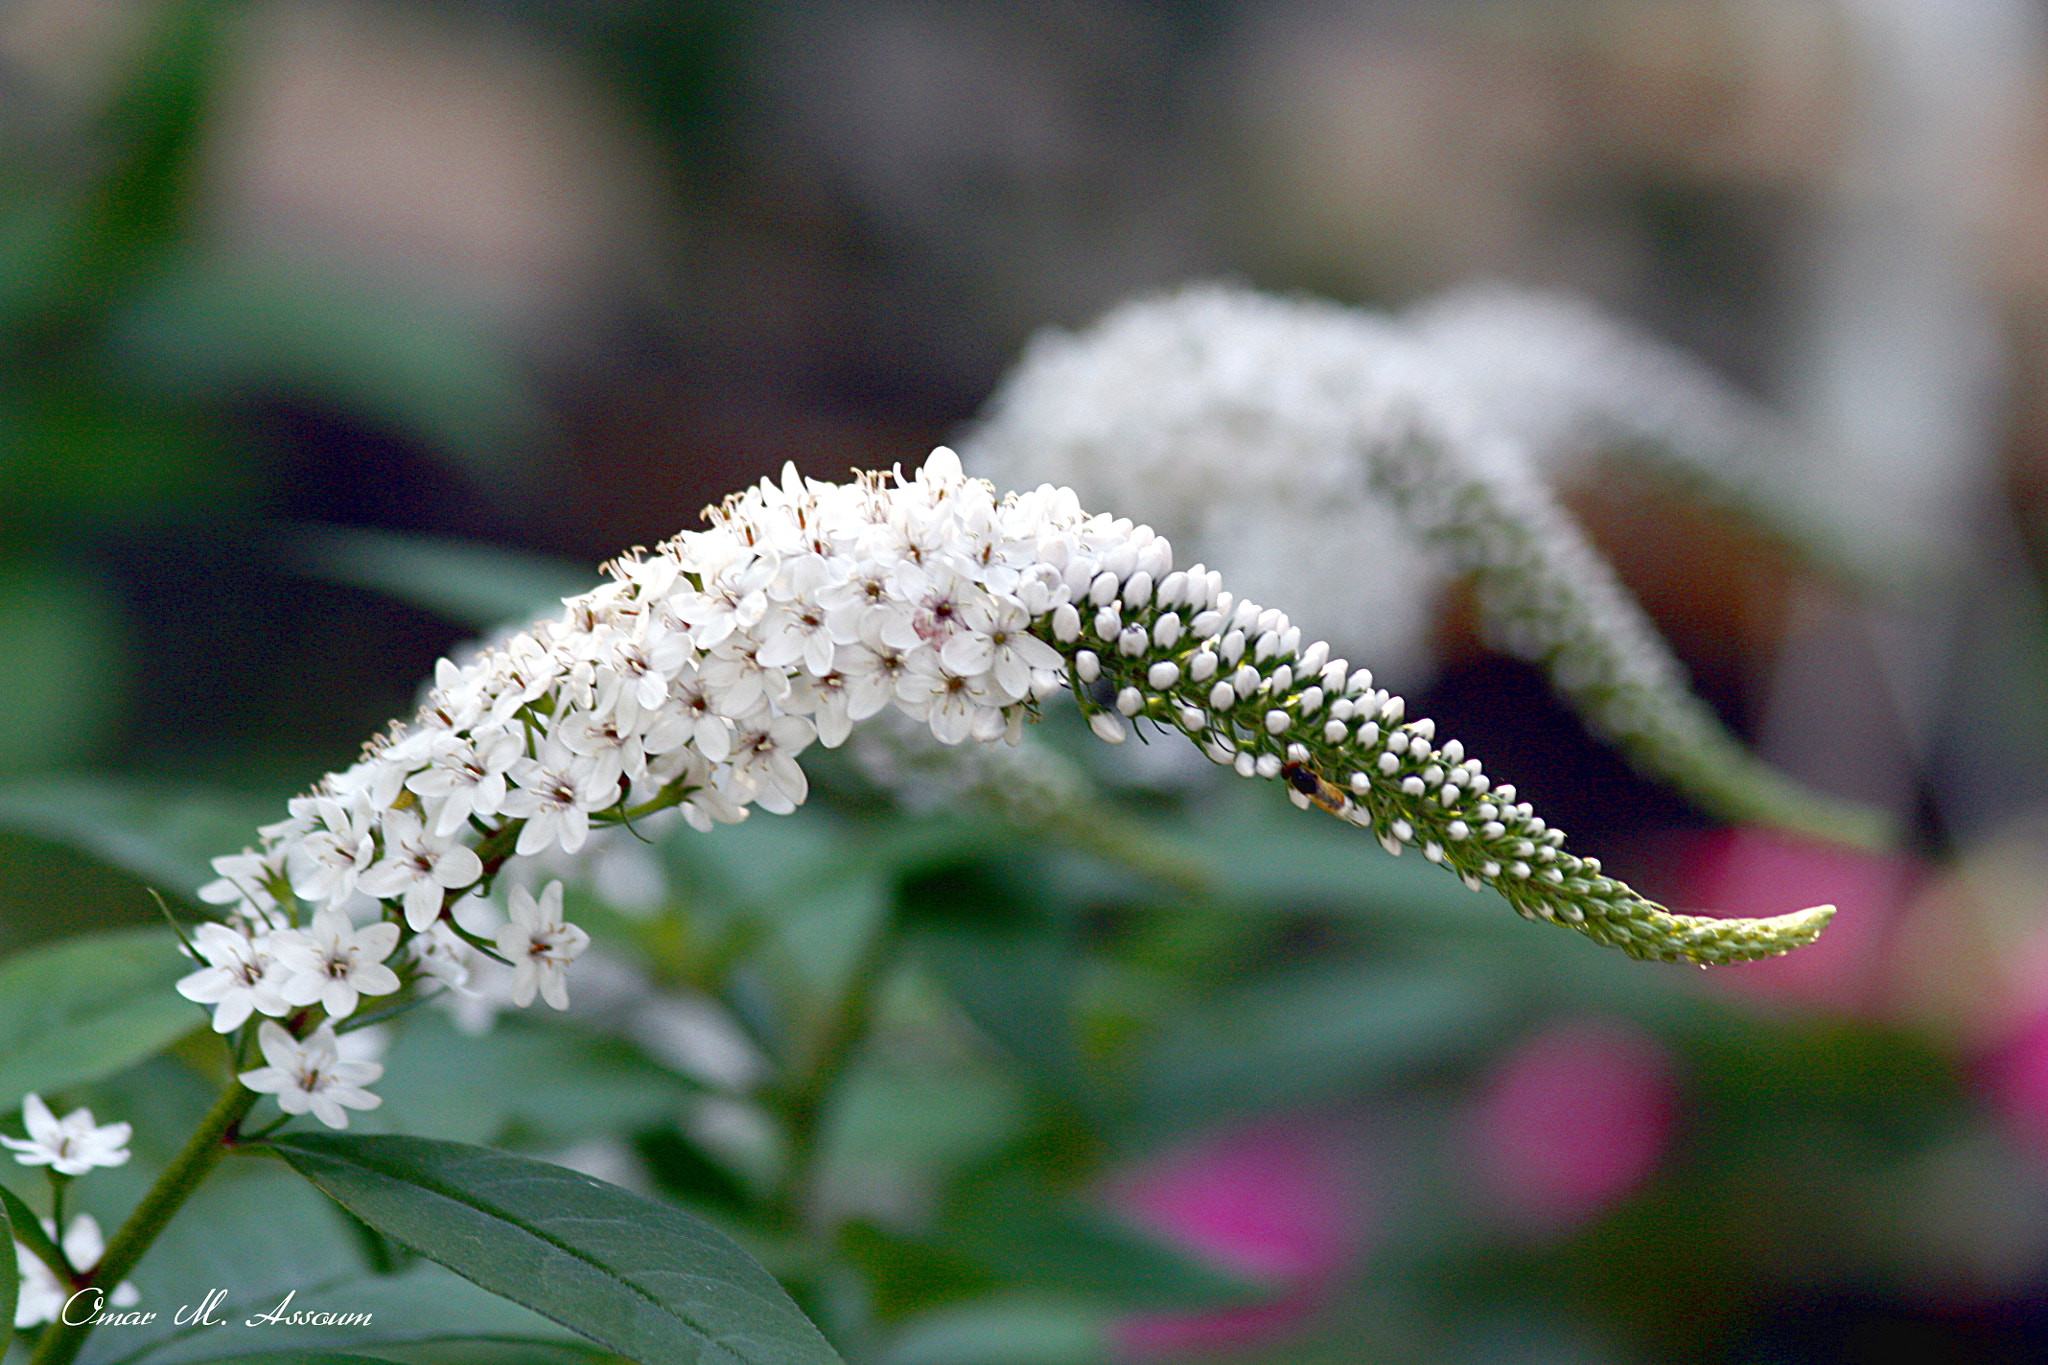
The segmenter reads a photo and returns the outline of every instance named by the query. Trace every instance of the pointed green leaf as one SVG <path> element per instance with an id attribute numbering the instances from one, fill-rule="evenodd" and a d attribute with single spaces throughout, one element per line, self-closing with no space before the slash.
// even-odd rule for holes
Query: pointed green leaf
<path id="1" fill-rule="evenodd" d="M 4 1205 L 12 1235 L 47 1265 L 53 1261 L 62 1261 L 62 1255 L 30 1207 L 10 1189 L 0 1185 L 0 1203 Z M 0 1280 L 12 1285 L 11 1293 L 18 1289 L 18 1276 L 0 1273 Z M 11 1321 L 13 1300 L 9 1298 L 7 1315 L 0 1317 L 0 1322 Z"/>
<path id="2" fill-rule="evenodd" d="M 1109 1315 L 1098 1307 L 1021 1297 L 946 1308 L 911 1323 L 877 1358 L 877 1365 L 1099 1365 L 1110 1358 Z"/>
<path id="3" fill-rule="evenodd" d="M 398 1137 L 300 1134 L 277 1138 L 272 1145 L 296 1170 L 372 1227 L 481 1285 L 647 1365 L 839 1365 L 839 1357 L 770 1275 L 722 1234 L 673 1206 L 649 1200 L 564 1168 L 462 1144 Z"/>
<path id="4" fill-rule="evenodd" d="M 212 1362 L 203 1365 L 395 1365 L 387 1358 L 373 1357 L 350 1353 L 263 1352 L 258 1354 L 215 1357 Z"/>
<path id="5" fill-rule="evenodd" d="M 423 608 L 478 630 L 559 615 L 561 599 L 590 591 L 600 576 L 593 569 L 548 557 L 451 539 L 401 535 L 357 528 L 302 526 L 290 529 L 284 548 L 310 573 L 331 581 L 369 589 Z"/>
<path id="6" fill-rule="evenodd" d="M 86 1344 L 80 1365 L 182 1365 L 245 1352 L 372 1351 L 419 1343 L 482 1339 L 550 1343 L 558 1349 L 585 1345 L 561 1326 L 422 1259 L 394 1271 L 365 1268 L 365 1233 L 327 1198 L 279 1161 L 230 1161 L 197 1191 L 130 1277 L 141 1295 L 139 1308 L 159 1313 L 156 1323 L 96 1333 Z M 299 1312 L 361 1316 L 352 1322 L 290 1321 Z M 215 1289 L 224 1295 L 213 1302 L 204 1325 L 192 1321 Z M 280 1312 L 283 1320 L 249 1323 L 250 1318 Z M 125 1168 L 95 1175 L 96 1181 L 129 1173 Z"/>
<path id="7" fill-rule="evenodd" d="M 213 880 L 210 859 L 252 843 L 254 827 L 276 817 L 279 800 L 211 790 L 186 788 L 97 775 L 27 778 L 0 785 L 0 824 L 89 854 L 167 892 L 192 898 L 198 887 Z"/>
<path id="8" fill-rule="evenodd" d="M 139 929 L 82 936 L 16 955 L 0 965 L 0 1109 L 14 1107 L 26 1093 L 52 1090 L 105 1077 L 155 1053 L 204 1022 L 202 1012 L 174 992 L 173 983 L 190 969 L 167 929 Z"/>
<path id="9" fill-rule="evenodd" d="M 1049 1291 L 1122 1310 L 1211 1308 L 1256 1298 L 1262 1286 L 1201 1261 L 1150 1234 L 1082 1204 L 1028 1174 L 1004 1171 L 988 1182 L 961 1191 L 948 1213 L 945 1245 L 989 1266 L 1009 1285 Z"/>
<path id="10" fill-rule="evenodd" d="M 1472 1050 L 1500 1025 L 1508 1003 L 1499 989 L 1467 969 L 1417 966 L 1373 970 L 1334 965 L 1256 983 L 1161 1040 L 1142 1064 L 1151 1119 L 1169 1129 L 1212 1123 L 1223 1113 L 1260 1110 L 1376 1083 L 1400 1072 L 1428 1067 Z"/>
<path id="11" fill-rule="evenodd" d="M 397 1274 L 355 1273 L 334 1279 L 286 1283 L 261 1294 L 238 1281 L 178 1280 L 154 1294 L 145 1288 L 140 1308 L 157 1310 L 160 1320 L 150 1328 L 100 1331 L 87 1343 L 81 1365 L 186 1365 L 223 1360 L 275 1359 L 295 1362 L 316 1359 L 312 1352 L 404 1349 L 425 1343 L 488 1340 L 494 1343 L 493 1362 L 509 1354 L 511 1341 L 560 1352 L 582 1349 L 584 1344 L 556 1325 L 460 1279 L 438 1265 L 418 1263 Z M 173 1314 L 184 1310 L 189 1320 L 205 1305 L 211 1286 L 231 1290 L 227 1299 L 210 1307 L 207 1324 L 176 1325 Z M 332 1313 L 336 1320 L 291 1322 L 294 1313 Z M 267 1278 L 261 1266 L 245 1262 L 244 1271 L 254 1278 Z M 138 1335 L 153 1330 L 159 1334 L 142 1342 Z M 250 1320 L 276 1314 L 278 1321 Z M 251 1356 L 233 1354 L 246 1347 Z"/>
<path id="12" fill-rule="evenodd" d="M 11 1329 L 18 1300 L 20 1277 L 11 1266 L 0 1264 L 0 1325 Z M 20 1220 L 15 1211 L 21 1202 L 10 1192 L 0 1186 L 0 1194 L 6 1201 L 10 1224 L 17 1229 L 20 1225 Z M 7 1249 L 12 1252 L 11 1238 Z"/>

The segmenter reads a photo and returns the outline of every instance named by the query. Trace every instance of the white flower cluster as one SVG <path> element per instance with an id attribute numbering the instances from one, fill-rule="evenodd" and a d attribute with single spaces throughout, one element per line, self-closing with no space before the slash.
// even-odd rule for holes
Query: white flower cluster
<path id="1" fill-rule="evenodd" d="M 78 1292 L 18 1240 L 14 1244 L 20 1283 L 13 1322 L 15 1329 L 25 1329 L 57 1321 Z M 104 1235 L 93 1215 L 81 1213 L 72 1218 L 59 1243 L 65 1260 L 80 1273 L 93 1270 L 105 1252 Z M 140 1293 L 132 1283 L 123 1280 L 102 1302 L 89 1291 L 84 1301 L 74 1307 L 98 1312 L 103 1303 L 119 1309 L 140 1303 Z M 57 1227 L 52 1219 L 41 1219 L 43 1230 L 52 1240 L 57 1237 Z"/>
<path id="2" fill-rule="evenodd" d="M 1223 566 L 1248 593 L 1314 603 L 1314 630 L 1412 681 L 1427 673 L 1425 635 L 1436 598 L 1455 574 L 1475 576 L 1484 626 L 1502 648 L 1546 665 L 1556 686 L 1593 725 L 1644 766 L 1720 814 L 1862 843 L 1881 842 L 1880 818 L 1803 792 L 1755 761 L 1688 689 L 1678 662 L 1546 485 L 1547 468 L 1607 438 L 1660 449 L 1694 481 L 1733 501 L 1748 474 L 1739 457 L 1778 434 L 1775 426 L 1676 355 L 1557 301 L 1505 293 L 1472 295 L 1402 319 L 1212 286 L 1123 306 L 1083 335 L 1039 337 L 963 449 L 975 472 L 1015 487 L 1050 478 L 1143 516 Z"/>
<path id="3" fill-rule="evenodd" d="M 50 1168 L 53 1180 L 81 1176 L 98 1167 L 112 1168 L 127 1164 L 132 1126 L 125 1122 L 98 1126 L 89 1109 L 79 1108 L 59 1120 L 38 1094 L 26 1095 L 22 1113 L 27 1139 L 0 1136 L 0 1143 L 13 1150 L 17 1163 Z M 56 1320 L 76 1289 L 19 1239 L 13 1243 L 20 1280 L 13 1325 L 20 1330 Z M 58 1230 L 53 1219 L 40 1220 L 43 1230 L 72 1270 L 83 1273 L 93 1268 L 106 1250 L 100 1227 L 88 1213 L 73 1218 L 58 1244 Z M 106 1300 L 118 1308 L 131 1305 L 140 1299 L 134 1286 L 123 1281 Z"/>
<path id="4" fill-rule="evenodd" d="M 265 1067 L 243 1074 L 244 1083 L 339 1128 L 346 1108 L 370 1108 L 375 1064 L 339 1060 L 332 1024 L 414 980 L 460 988 L 480 951 L 513 966 L 512 1000 L 566 1006 L 565 970 L 589 940 L 563 917 L 559 882 L 536 897 L 515 888 L 509 920 L 487 937 L 468 910 L 509 858 L 582 848 L 595 825 L 632 824 L 674 808 L 699 829 L 743 818 L 751 806 L 786 814 L 808 795 L 798 756 L 814 742 L 836 747 L 859 721 L 893 707 L 946 744 L 1016 740 L 1037 703 L 1073 682 L 1099 736 L 1120 742 L 1139 718 L 1187 734 L 1212 758 L 1248 776 L 1285 777 L 1298 796 L 1452 866 L 1474 886 L 1493 884 L 1527 915 L 1559 918 L 1637 955 L 1716 960 L 1778 951 L 1818 931 L 1819 922 L 1685 921 L 1663 914 L 1571 855 L 1510 789 L 1493 788 L 1454 741 L 1436 749 L 1429 721 L 1402 723 L 1402 703 L 1274 612 L 1234 597 L 1203 567 L 1174 570 L 1170 545 L 1143 525 L 1083 512 L 1071 490 L 1048 487 L 1000 498 L 941 448 L 914 474 L 864 475 L 845 485 L 785 476 L 728 500 L 703 530 L 610 566 L 611 582 L 567 603 L 567 612 L 460 667 L 444 662 L 421 713 L 290 807 L 290 819 L 263 830 L 263 849 L 215 861 L 221 878 L 201 893 L 230 912 L 194 936 L 205 965 L 179 984 L 228 1033 L 260 1014 Z"/>

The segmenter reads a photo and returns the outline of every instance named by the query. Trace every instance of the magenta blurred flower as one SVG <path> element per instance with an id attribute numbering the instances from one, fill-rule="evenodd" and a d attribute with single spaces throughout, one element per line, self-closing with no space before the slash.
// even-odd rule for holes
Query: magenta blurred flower
<path id="1" fill-rule="evenodd" d="M 1737 828 L 1678 837 L 1667 845 L 1671 871 L 1656 888 L 1674 908 L 1703 907 L 1699 912 L 1729 917 L 1777 914 L 1785 904 L 1836 904 L 1837 915 L 1815 943 L 1780 958 L 1715 967 L 1705 978 L 1712 987 L 1746 997 L 1856 1017 L 1876 1016 L 1888 1005 L 1887 958 L 1899 913 L 1920 877 L 1918 865 L 1904 855 L 1872 853 L 1755 828 Z"/>
<path id="2" fill-rule="evenodd" d="M 1297 1117 L 1274 1117 L 1247 1124 L 1174 1149 L 1112 1178 L 1104 1187 L 1105 1202 L 1130 1222 L 1234 1274 L 1273 1286 L 1273 1297 L 1217 1310 L 1132 1315 L 1113 1328 L 1113 1344 L 1122 1359 L 1153 1360 L 1250 1346 L 1279 1339 L 1309 1320 L 1344 1269 L 1361 1253 L 1367 1239 L 1370 1202 L 1356 1140 L 1337 1122 Z"/>
<path id="3" fill-rule="evenodd" d="M 1509 1049 L 1481 1084 L 1467 1132 L 1466 1153 L 1475 1185 L 1501 1219 L 1524 1234 L 1540 1238 L 1559 1237 L 1626 1197 L 1656 1168 L 1669 1144 L 1677 1107 L 1673 1060 L 1660 1042 L 1635 1026 L 1618 1020 L 1584 1019 L 1550 1024 Z"/>
<path id="4" fill-rule="evenodd" d="M 2043 1011 L 1983 1059 L 1977 1069 L 1980 1088 L 1988 1105 L 2022 1148 L 2037 1159 L 2048 1160 L 2048 1011 Z"/>

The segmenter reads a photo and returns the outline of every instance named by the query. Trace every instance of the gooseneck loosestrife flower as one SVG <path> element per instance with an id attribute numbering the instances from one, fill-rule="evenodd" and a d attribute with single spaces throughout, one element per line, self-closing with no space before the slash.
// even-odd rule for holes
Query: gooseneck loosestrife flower
<path id="1" fill-rule="evenodd" d="M 852 724 L 892 706 L 944 743 L 1016 741 L 1043 701 L 1070 687 L 1098 736 L 1119 743 L 1140 725 L 1182 735 L 1239 775 L 1283 781 L 1297 806 L 1314 805 L 1501 895 L 1524 917 L 1560 923 L 1636 957 L 1710 964 L 1770 956 L 1812 940 L 1833 911 L 1824 906 L 1772 918 L 1723 920 L 1674 914 L 1641 898 L 1577 854 L 1514 792 L 1358 668 L 1303 637 L 1283 612 L 1237 598 L 1202 565 L 1176 569 L 1168 541 L 1132 521 L 1084 512 L 1072 491 L 1049 486 L 1001 497 L 941 447 L 914 473 L 863 474 L 844 484 L 801 479 L 792 468 L 709 511 L 710 526 L 609 565 L 610 581 L 464 667 L 443 661 L 420 715 L 372 743 L 355 766 L 327 777 L 263 835 L 262 849 L 220 859 L 205 898 L 228 908 L 224 924 L 204 926 L 193 945 L 206 962 L 179 986 L 229 1032 L 260 1016 L 264 1066 L 241 1080 L 339 1128 L 347 1107 L 369 1107 L 375 1067 L 337 1061 L 333 1025 L 405 986 L 458 982 L 478 952 L 512 964 L 514 1000 L 568 1006 L 567 970 L 589 939 L 563 916 L 560 884 L 513 895 L 511 918 L 491 937 L 469 932 L 452 912 L 514 857 L 582 847 L 594 827 L 639 823 L 671 809 L 700 830 L 743 819 L 751 806 L 786 813 L 807 798 L 802 752 L 846 740 Z"/>
<path id="2" fill-rule="evenodd" d="M 133 1127 L 125 1122 L 97 1126 L 89 1109 L 79 1108 L 59 1121 L 38 1094 L 32 1093 L 24 1098 L 24 1121 L 28 1134 L 27 1141 L 0 1135 L 0 1143 L 15 1151 L 15 1160 L 22 1165 L 45 1165 L 58 1175 L 79 1176 L 96 1167 L 119 1167 L 131 1158 L 127 1146 Z"/>
<path id="3" fill-rule="evenodd" d="M 57 1321 L 79 1290 L 60 1280 L 57 1273 L 17 1240 L 14 1247 L 20 1282 L 13 1325 L 19 1330 Z M 84 1274 L 96 1267 L 105 1251 L 104 1234 L 91 1214 L 80 1213 L 71 1220 L 60 1241 L 64 1259 L 76 1270 Z M 140 1294 L 134 1285 L 124 1280 L 103 1301 L 116 1308 L 130 1307 L 140 1302 Z M 55 1240 L 58 1231 L 54 1220 L 42 1219 L 44 1235 Z M 90 1310 L 98 1307 L 96 1300 L 85 1305 Z"/>
<path id="4" fill-rule="evenodd" d="M 1483 629 L 1505 651 L 1541 664 L 1578 715 L 1645 769 L 1724 817 L 1872 847 L 1890 838 L 1883 814 L 1808 791 L 1757 760 L 1688 689 L 1681 666 L 1549 486 L 1557 468 L 1606 448 L 1679 477 L 1689 491 L 1737 511 L 1810 560 L 1863 573 L 1841 530 L 1755 452 L 1796 446 L 1773 421 L 1679 354 L 1568 301 L 1495 289 L 1464 292 L 1399 317 L 1215 286 L 1199 286 L 1121 306 L 1086 332 L 1037 337 L 963 448 L 974 471 L 1017 487 L 1052 478 L 1198 544 L 1256 592 L 1285 590 L 1315 604 L 1324 629 L 1397 672 L 1418 670 L 1430 599 L 1458 574 L 1472 579 Z"/>

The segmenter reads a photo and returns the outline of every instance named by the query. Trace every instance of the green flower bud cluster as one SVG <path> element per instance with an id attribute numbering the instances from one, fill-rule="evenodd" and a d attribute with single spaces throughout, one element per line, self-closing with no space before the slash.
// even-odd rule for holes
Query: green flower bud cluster
<path id="1" fill-rule="evenodd" d="M 1604 873 L 1597 859 L 1577 856 L 1510 784 L 1494 784 L 1456 738 L 1438 743 L 1433 720 L 1406 718 L 1404 699 L 1374 685 L 1370 671 L 1330 657 L 1327 644 L 1307 644 L 1283 613 L 1236 599 L 1198 566 L 1154 586 L 1142 571 L 1114 584 L 1101 574 L 1085 599 L 1048 613 L 1033 628 L 1064 655 L 1077 697 L 1098 736 L 1117 743 L 1141 720 L 1184 734 L 1214 761 L 1247 776 L 1283 781 L 1298 806 L 1314 805 L 1373 832 L 1391 854 L 1413 847 L 1475 889 L 1492 888 L 1526 918 L 1556 922 L 1638 959 L 1714 964 L 1774 956 L 1813 941 L 1834 913 L 1830 905 L 1762 919 L 1721 919 L 1672 913 Z"/>

